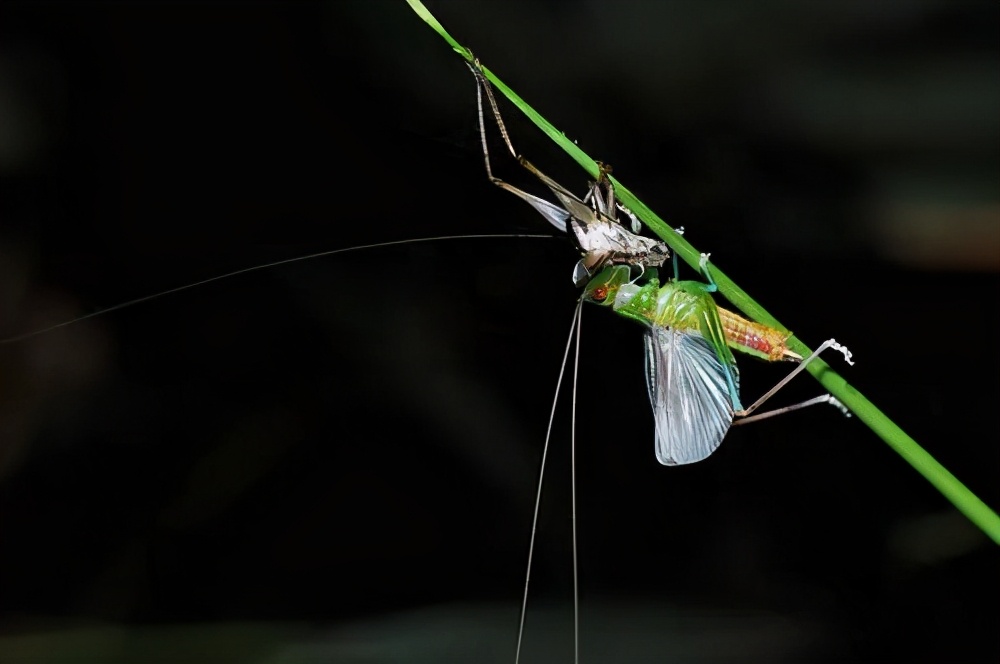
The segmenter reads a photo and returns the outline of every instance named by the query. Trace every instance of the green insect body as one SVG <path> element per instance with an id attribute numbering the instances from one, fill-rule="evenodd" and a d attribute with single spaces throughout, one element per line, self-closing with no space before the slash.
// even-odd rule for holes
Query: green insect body
<path id="1" fill-rule="evenodd" d="M 654 275 L 641 286 L 631 283 L 630 270 L 624 266 L 612 266 L 598 273 L 587 285 L 584 295 L 585 299 L 613 308 L 619 315 L 639 322 L 649 327 L 669 328 L 679 333 L 699 335 L 709 342 L 723 370 L 733 410 L 742 410 L 738 392 L 738 375 L 734 358 L 716 304 L 711 295 L 715 290 L 715 285 L 700 282 L 671 280 L 663 285 Z"/>

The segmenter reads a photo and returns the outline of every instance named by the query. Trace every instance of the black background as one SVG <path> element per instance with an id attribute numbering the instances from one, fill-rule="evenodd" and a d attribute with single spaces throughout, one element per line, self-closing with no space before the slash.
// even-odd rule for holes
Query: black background
<path id="1" fill-rule="evenodd" d="M 11 661 L 512 661 L 538 463 L 561 354 L 577 294 L 570 279 L 575 253 L 563 240 L 454 240 L 319 258 L 200 286 L 0 348 L 0 652 Z M 832 365 L 991 506 L 1000 505 L 996 309 L 1000 260 L 1000 75 L 995 2 L 719 2 L 576 3 L 564 2 L 427 3 L 441 22 L 526 100 L 615 174 L 811 346 L 832 335 L 853 349 L 857 366 Z M 0 13 L 2 218 L 0 229 L 0 335 L 10 337 L 141 296 L 261 263 L 359 244 L 451 234 L 549 232 L 532 209 L 485 181 L 478 140 L 474 81 L 462 62 L 403 2 L 324 3 L 5 3 Z M 639 327 L 590 307 L 585 312 L 576 427 L 583 661 L 997 661 L 997 548 L 861 423 L 823 407 L 732 431 L 716 455 L 692 467 L 665 469 L 655 462 Z M 566 661 L 572 652 L 568 409 L 557 412 L 522 661 Z M 569 188 L 584 189 L 586 176 L 508 105 L 503 107 L 519 151 Z M 750 402 L 789 369 L 741 359 L 744 401 Z M 818 393 L 816 382 L 803 377 L 775 399 L 783 404 Z M 532 187 L 496 146 L 495 159 L 504 178 Z"/>

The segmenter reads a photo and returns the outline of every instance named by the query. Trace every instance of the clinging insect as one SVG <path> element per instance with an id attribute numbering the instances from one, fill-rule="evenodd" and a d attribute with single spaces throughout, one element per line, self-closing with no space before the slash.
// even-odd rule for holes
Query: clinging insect
<path id="1" fill-rule="evenodd" d="M 678 280 L 675 256 L 673 278 L 660 286 L 655 269 L 663 265 L 670 253 L 664 243 L 637 235 L 641 225 L 633 213 L 615 199 L 614 188 L 607 174 L 611 169 L 602 164 L 599 176 L 582 200 L 545 175 L 514 149 L 489 83 L 477 65 L 469 65 L 477 79 L 479 121 L 487 175 L 493 183 L 525 200 L 561 231 L 571 229 L 583 254 L 574 271 L 574 282 L 584 287 L 583 300 L 610 306 L 618 314 L 646 324 L 645 347 L 647 385 L 656 425 L 656 457 L 663 465 L 678 465 L 702 461 L 718 448 L 728 429 L 735 423 L 745 423 L 819 403 L 829 403 L 848 413 L 847 409 L 829 394 L 761 415 L 750 415 L 825 349 L 839 349 L 850 363 L 850 352 L 831 338 L 805 360 L 785 345 L 791 334 L 748 320 L 715 304 L 711 294 L 717 290 L 703 254 L 701 267 L 707 283 Z M 492 174 L 487 146 L 482 99 L 485 94 L 507 148 L 520 164 L 548 187 L 561 203 L 562 208 L 504 182 Z M 749 408 L 742 407 L 739 395 L 739 373 L 730 347 L 768 361 L 793 361 L 801 364 Z M 632 233 L 618 221 L 618 211 L 630 218 Z"/>

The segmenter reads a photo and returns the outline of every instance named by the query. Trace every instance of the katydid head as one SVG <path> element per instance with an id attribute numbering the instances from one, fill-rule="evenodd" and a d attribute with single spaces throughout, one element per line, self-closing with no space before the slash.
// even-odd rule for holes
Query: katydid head
<path id="1" fill-rule="evenodd" d="M 617 294 L 621 287 L 631 282 L 630 267 L 622 265 L 617 265 L 604 268 L 589 280 L 584 289 L 583 298 L 588 301 L 607 306 L 614 305 Z"/>

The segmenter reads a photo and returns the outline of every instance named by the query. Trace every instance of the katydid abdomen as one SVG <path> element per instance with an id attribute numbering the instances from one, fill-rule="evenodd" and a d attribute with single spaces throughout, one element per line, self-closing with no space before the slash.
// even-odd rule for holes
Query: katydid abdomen
<path id="1" fill-rule="evenodd" d="M 725 335 L 727 344 L 731 348 L 756 357 L 772 362 L 784 360 L 799 361 L 803 358 L 788 348 L 787 341 L 791 334 L 747 319 L 725 308 L 717 307 L 718 313 Z"/>

